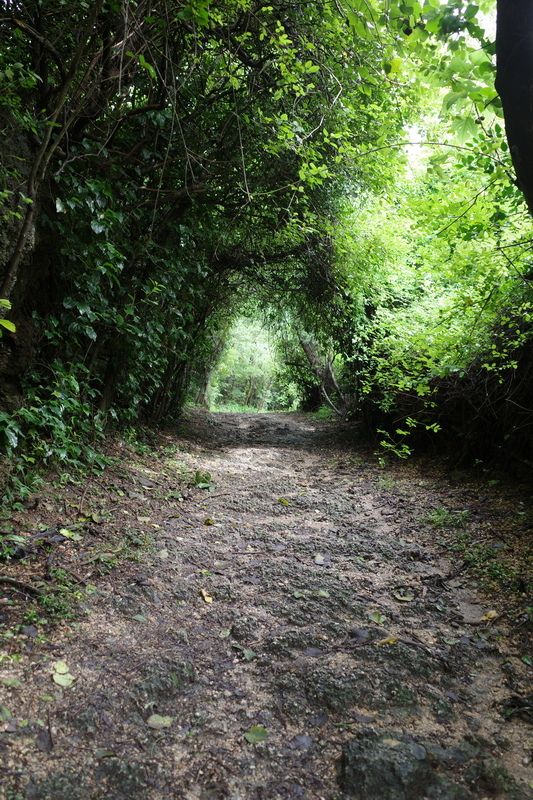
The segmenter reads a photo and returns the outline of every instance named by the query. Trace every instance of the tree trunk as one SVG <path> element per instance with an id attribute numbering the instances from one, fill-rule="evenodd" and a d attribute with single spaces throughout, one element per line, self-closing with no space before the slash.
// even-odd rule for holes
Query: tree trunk
<path id="1" fill-rule="evenodd" d="M 209 386 L 211 378 L 219 361 L 226 342 L 226 338 L 224 334 L 218 339 L 214 348 L 209 357 L 209 361 L 203 367 L 201 383 L 196 399 L 196 404 L 207 408 L 209 407 L 207 396 Z"/>
<path id="2" fill-rule="evenodd" d="M 311 368 L 321 383 L 319 388 L 321 396 L 337 415 L 342 419 L 346 418 L 350 412 L 354 411 L 356 404 L 356 400 L 355 396 L 345 395 L 341 389 L 334 374 L 331 353 L 329 353 L 326 357 L 324 366 L 310 343 L 305 341 L 300 337 L 300 344 L 309 362 Z M 338 399 L 338 408 L 331 398 L 331 394 L 337 395 Z"/>
<path id="3" fill-rule="evenodd" d="M 497 66 L 496 89 L 502 101 L 507 139 L 517 179 L 517 184 L 524 195 L 529 211 L 533 216 L 533 8 L 531 0 L 497 0 L 497 23 L 496 46 Z"/>

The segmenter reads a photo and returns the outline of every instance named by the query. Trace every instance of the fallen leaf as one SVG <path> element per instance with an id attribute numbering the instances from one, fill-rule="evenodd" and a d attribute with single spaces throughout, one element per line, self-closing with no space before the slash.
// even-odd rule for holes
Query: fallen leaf
<path id="1" fill-rule="evenodd" d="M 149 517 L 143 516 L 137 516 L 137 520 L 142 523 L 146 523 L 150 521 L 151 518 L 148 516 Z"/>
<path id="2" fill-rule="evenodd" d="M 61 674 L 65 674 L 69 673 L 69 668 L 65 661 L 59 661 L 54 663 L 53 668 L 55 672 Z"/>
<path id="3" fill-rule="evenodd" d="M 358 713 L 354 713 L 354 718 L 357 722 L 362 723 L 364 724 L 373 722 L 375 718 L 364 715 Z"/>
<path id="4" fill-rule="evenodd" d="M 327 590 L 319 589 L 317 593 L 318 596 L 321 597 L 328 598 L 330 597 L 330 593 Z"/>
<path id="5" fill-rule="evenodd" d="M 21 629 L 21 633 L 31 638 L 35 638 L 37 637 L 39 632 L 37 627 L 33 625 L 29 625 L 27 626 L 23 626 Z"/>
<path id="6" fill-rule="evenodd" d="M 297 734 L 289 743 L 289 747 L 299 750 L 306 751 L 310 749 L 314 743 L 312 738 L 310 736 L 303 734 Z"/>
<path id="7" fill-rule="evenodd" d="M 240 645 L 233 643 L 232 647 L 241 651 L 245 659 L 249 661 L 253 660 L 256 656 L 257 655 L 254 651 L 248 650 L 243 647 Z"/>
<path id="8" fill-rule="evenodd" d="M 156 485 L 153 481 L 146 479 L 142 477 L 137 477 L 137 482 L 146 488 L 151 489 L 155 487 Z"/>
<path id="9" fill-rule="evenodd" d="M 349 630 L 349 635 L 358 641 L 366 641 L 369 637 L 369 632 L 363 629 L 353 628 Z"/>
<path id="10" fill-rule="evenodd" d="M 155 729 L 161 729 L 165 728 L 170 727 L 172 723 L 174 718 L 169 716 L 165 716 L 154 714 L 148 718 L 147 723 L 148 726 Z"/>
<path id="11" fill-rule="evenodd" d="M 202 588 L 201 590 L 200 588 L 200 592 L 203 598 L 206 603 L 211 604 L 213 601 L 213 597 L 207 593 L 207 591 Z"/>
<path id="12" fill-rule="evenodd" d="M 100 749 L 96 751 L 94 755 L 95 759 L 100 759 L 104 758 L 113 757 L 116 755 L 114 751 L 102 749 Z"/>
<path id="13" fill-rule="evenodd" d="M 160 559 L 167 559 L 169 556 L 169 551 L 166 549 L 161 549 L 163 550 L 159 551 L 158 555 Z"/>
<path id="14" fill-rule="evenodd" d="M 278 501 L 280 503 L 283 505 L 287 506 L 290 505 L 289 501 L 284 498 L 279 498 Z"/>
<path id="15" fill-rule="evenodd" d="M 399 591 L 400 592 L 394 592 L 393 595 L 398 601 L 405 602 L 410 602 L 414 600 L 414 595 L 408 593 L 404 593 Z"/>
<path id="16" fill-rule="evenodd" d="M 139 622 L 146 622 L 147 620 L 143 615 L 139 614 L 134 616 L 133 615 L 133 619 Z"/>
<path id="17" fill-rule="evenodd" d="M 395 637 L 391 636 L 383 639 L 377 642 L 376 643 L 377 646 L 388 644 L 395 644 L 397 643 L 397 639 Z"/>
<path id="18" fill-rule="evenodd" d="M 315 564 L 319 565 L 323 565 L 325 561 L 324 556 L 321 554 L 317 554 L 314 560 Z"/>
<path id="19" fill-rule="evenodd" d="M 396 747 L 402 744 L 401 741 L 394 739 L 390 738 L 382 739 L 382 743 L 387 745 L 388 746 L 392 747 Z"/>
<path id="20" fill-rule="evenodd" d="M 368 614 L 369 618 L 378 624 L 382 624 L 386 621 L 387 617 L 382 614 L 378 611 L 374 611 Z"/>
<path id="21" fill-rule="evenodd" d="M 50 753 L 53 748 L 53 743 L 51 735 L 48 730 L 44 730 L 39 732 L 36 738 L 36 745 L 38 749 L 42 752 Z"/>
<path id="22" fill-rule="evenodd" d="M 209 518 L 204 521 L 204 525 L 210 526 L 215 524 L 213 519 L 211 518 Z"/>
<path id="23" fill-rule="evenodd" d="M 231 633 L 231 629 L 229 628 L 222 630 L 219 634 L 219 638 L 224 639 L 228 637 Z"/>
<path id="24" fill-rule="evenodd" d="M 303 593 L 299 591 L 294 591 L 293 594 L 294 597 L 298 599 L 304 597 L 304 593 Z"/>
<path id="25" fill-rule="evenodd" d="M 82 538 L 81 534 L 74 532 L 70 531 L 70 530 L 65 528 L 61 528 L 58 533 L 66 538 L 75 541 L 80 541 Z"/>
<path id="26" fill-rule="evenodd" d="M 498 612 L 494 610 L 489 610 L 485 615 L 480 618 L 479 622 L 490 621 L 494 620 L 495 619 L 499 616 Z"/>
<path id="27" fill-rule="evenodd" d="M 268 740 L 268 733 L 264 727 L 260 726 L 253 726 L 251 729 L 243 734 L 244 738 L 250 743 L 255 744 L 264 741 Z"/>
<path id="28" fill-rule="evenodd" d="M 68 672 L 66 674 L 58 673 L 54 673 L 52 676 L 53 681 L 57 684 L 65 688 L 69 687 L 76 681 L 76 677 Z"/>
<path id="29" fill-rule="evenodd" d="M 324 655 L 324 651 L 322 649 L 315 647 L 308 647 L 301 651 L 302 655 L 311 657 L 318 658 Z"/>

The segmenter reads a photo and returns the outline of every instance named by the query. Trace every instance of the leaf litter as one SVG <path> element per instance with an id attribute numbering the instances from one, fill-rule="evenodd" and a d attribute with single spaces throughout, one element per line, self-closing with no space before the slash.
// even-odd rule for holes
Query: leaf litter
<path id="1" fill-rule="evenodd" d="M 487 493 L 466 476 L 462 483 L 450 479 L 439 465 L 398 464 L 383 472 L 369 454 L 348 441 L 352 431 L 298 414 L 217 415 L 216 428 L 205 411 L 191 410 L 179 433 L 168 430 L 150 455 L 121 450 L 121 466 L 94 481 L 91 491 L 73 486 L 64 491 L 70 505 L 57 506 L 52 490 L 35 510 L 15 518 L 16 534 L 29 539 L 32 530 L 77 532 L 51 543 L 58 567 L 74 570 L 80 561 L 84 583 L 78 616 L 48 629 L 37 612 L 16 633 L 16 588 L 5 585 L 1 609 L 14 634 L 0 663 L 0 747 L 4 753 L 4 791 L 37 800 L 92 800 L 96 793 L 115 798 L 256 800 L 299 797 L 313 800 L 352 797 L 338 782 L 338 767 L 346 745 L 367 730 L 380 735 L 379 746 L 401 752 L 412 739 L 431 749 L 440 766 L 471 798 L 530 797 L 533 742 L 531 705 L 532 657 L 528 617 L 509 609 L 509 602 L 483 593 L 473 577 L 448 558 L 447 548 L 436 543 L 435 529 L 419 521 L 437 507 L 470 504 L 481 520 L 472 535 L 494 523 L 489 503 L 480 510 L 478 496 Z M 46 559 L 39 549 L 32 566 L 12 563 L 3 570 L 19 581 L 34 582 L 44 575 Z M 80 523 L 75 507 L 84 504 L 85 515 Z"/>

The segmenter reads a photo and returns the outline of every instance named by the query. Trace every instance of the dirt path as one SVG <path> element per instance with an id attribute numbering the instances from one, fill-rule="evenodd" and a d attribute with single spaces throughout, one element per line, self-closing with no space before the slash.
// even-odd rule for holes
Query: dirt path
<path id="1" fill-rule="evenodd" d="M 15 532 L 27 536 L 44 529 L 68 531 L 43 554 L 39 548 L 22 570 L 14 560 L 1 571 L 34 584 L 53 564 L 79 593 L 85 614 L 50 631 L 42 619 L 43 611 L 25 604 L 24 620 L 12 585 L 0 586 L 0 611 L 8 648 L 0 663 L 0 796 L 9 800 L 164 800 L 298 800 L 455 800 L 533 797 L 530 619 L 481 593 L 457 556 L 447 560 L 445 517 L 487 536 L 496 548 L 523 530 L 523 515 L 505 523 L 501 495 L 483 496 L 473 483 L 425 472 L 412 463 L 380 469 L 347 443 L 351 431 L 294 414 L 207 415 L 194 412 L 178 435 L 167 435 L 154 452 L 136 458 L 124 447 L 119 461 L 92 484 L 48 487 L 36 509 L 11 516 Z"/>

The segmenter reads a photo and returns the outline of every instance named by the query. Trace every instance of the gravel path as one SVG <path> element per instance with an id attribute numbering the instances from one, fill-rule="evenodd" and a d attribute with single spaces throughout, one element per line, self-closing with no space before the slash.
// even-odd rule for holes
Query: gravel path
<path id="1" fill-rule="evenodd" d="M 446 534 L 435 525 L 435 509 L 446 509 L 474 533 L 494 528 L 496 499 L 487 500 L 472 482 L 412 463 L 382 469 L 352 443 L 353 431 L 296 414 L 210 414 L 193 411 L 177 433 L 167 433 L 152 451 L 136 457 L 127 448 L 114 451 L 121 460 L 89 486 L 73 486 L 56 499 L 51 488 L 36 510 L 14 517 L 20 531 L 57 523 L 59 509 L 77 516 L 81 539 L 63 541 L 56 549 L 58 562 L 77 577 L 84 614 L 49 631 L 42 620 L 29 618 L 0 663 L 0 796 L 10 800 L 164 800 L 278 800 L 425 800 L 532 798 L 533 713 L 527 700 L 532 690 L 531 641 L 505 603 L 482 593 L 460 558 L 447 558 Z M 3 623 L 9 627 L 13 590 L 5 586 Z"/>

